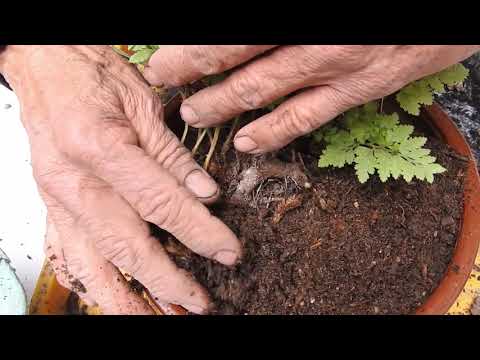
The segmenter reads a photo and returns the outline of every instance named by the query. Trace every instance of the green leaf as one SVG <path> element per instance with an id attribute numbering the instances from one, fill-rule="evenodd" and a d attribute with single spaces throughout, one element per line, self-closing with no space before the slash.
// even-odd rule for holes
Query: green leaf
<path id="1" fill-rule="evenodd" d="M 144 64 L 148 61 L 155 51 L 159 49 L 159 45 L 128 45 L 128 50 L 129 50 L 135 53 L 129 58 L 130 63 L 137 64 Z"/>
<path id="2" fill-rule="evenodd" d="M 420 180 L 424 180 L 430 183 L 433 183 L 434 179 L 434 175 L 437 174 L 445 172 L 447 170 L 438 164 L 427 164 L 425 165 L 419 165 L 415 166 L 415 177 Z"/>
<path id="3" fill-rule="evenodd" d="M 355 142 L 355 140 L 352 135 L 351 132 L 349 132 L 345 130 L 340 130 L 333 132 L 333 131 L 325 136 L 327 140 L 327 136 L 328 137 L 328 141 L 329 143 L 341 146 L 346 147 L 352 146 Z"/>
<path id="4" fill-rule="evenodd" d="M 445 86 L 452 86 L 461 84 L 468 76 L 469 72 L 462 64 L 456 64 L 436 74 L 428 76 L 423 79 L 413 82 L 402 89 L 397 93 L 396 98 L 403 110 L 412 115 L 419 115 L 421 105 L 431 105 L 433 102 L 433 92 L 443 93 L 445 90 Z"/>
<path id="5" fill-rule="evenodd" d="M 390 129 L 387 133 L 386 138 L 387 142 L 392 143 L 402 143 L 404 142 L 410 137 L 414 130 L 414 127 L 410 125 L 399 125 L 394 128 Z"/>
<path id="6" fill-rule="evenodd" d="M 322 168 L 330 166 L 339 167 L 339 168 L 343 167 L 347 164 L 352 164 L 355 159 L 355 154 L 351 149 L 340 144 L 331 144 L 326 147 L 323 152 L 319 159 L 318 166 Z"/>
<path id="7" fill-rule="evenodd" d="M 415 166 L 412 164 L 408 162 L 406 162 L 403 164 L 402 171 L 402 175 L 406 182 L 409 183 L 412 181 L 415 175 Z"/>
<path id="8" fill-rule="evenodd" d="M 417 117 L 420 113 L 420 106 L 421 106 L 419 102 L 415 97 L 415 96 L 408 92 L 406 88 L 398 93 L 397 92 L 396 99 L 397 101 L 400 105 L 403 110 L 412 115 L 417 115 Z"/>
<path id="9" fill-rule="evenodd" d="M 364 183 L 377 172 L 381 181 L 385 182 L 391 177 L 396 180 L 402 177 L 409 183 L 414 177 L 432 183 L 435 174 L 446 170 L 435 162 L 436 158 L 430 155 L 430 150 L 424 147 L 427 141 L 426 137 L 412 137 L 414 126 L 399 124 L 399 115 L 395 113 L 388 115 L 384 114 L 372 113 L 372 108 L 363 106 L 348 111 L 343 118 L 343 122 L 339 122 L 339 127 L 335 126 L 325 127 L 314 134 L 315 141 L 324 141 L 327 145 L 319 159 L 318 166 L 323 167 L 333 166 L 339 168 L 353 163 L 359 182 Z"/>
<path id="10" fill-rule="evenodd" d="M 363 110 L 365 117 L 373 116 L 377 115 L 378 107 L 378 103 L 377 101 L 373 101 L 363 105 L 362 111 Z"/>
<path id="11" fill-rule="evenodd" d="M 469 70 L 461 64 L 456 64 L 440 72 L 438 75 L 439 80 L 447 86 L 452 86 L 461 84 L 467 78 L 469 74 Z"/>
<path id="12" fill-rule="evenodd" d="M 148 48 L 148 45 L 128 45 L 128 50 L 136 52 L 143 50 Z"/>
<path id="13" fill-rule="evenodd" d="M 142 64 L 147 62 L 156 50 L 147 48 L 139 51 L 134 54 L 130 57 L 129 61 L 134 64 Z"/>
<path id="14" fill-rule="evenodd" d="M 355 167 L 356 173 L 360 183 L 364 183 L 368 180 L 369 176 L 374 174 L 376 170 L 377 161 L 374 155 L 374 151 L 371 148 L 360 146 L 355 149 L 355 156 L 356 154 L 355 161 L 356 163 Z"/>
<path id="15" fill-rule="evenodd" d="M 374 125 L 383 129 L 394 129 L 399 123 L 399 117 L 397 113 L 394 113 L 389 115 L 385 114 L 377 114 L 377 115 L 374 119 Z"/>
<path id="16" fill-rule="evenodd" d="M 445 91 L 445 87 L 443 82 L 440 79 L 437 73 L 433 75 L 429 76 L 428 77 L 424 79 L 429 86 L 432 90 L 439 93 L 443 93 Z"/>
<path id="17" fill-rule="evenodd" d="M 353 139 L 361 143 L 363 143 L 368 140 L 371 135 L 371 131 L 369 128 L 368 124 L 367 124 L 362 120 L 358 119 L 354 121 L 353 120 L 349 127 L 350 132 Z"/>
<path id="18" fill-rule="evenodd" d="M 338 132 L 339 129 L 335 126 L 329 124 L 323 126 L 317 130 L 313 133 L 313 137 L 314 141 L 318 142 L 322 142 L 324 139 L 327 143 L 331 143 L 331 137 Z"/>
<path id="19" fill-rule="evenodd" d="M 380 179 L 382 182 L 386 182 L 392 173 L 389 164 L 391 160 L 392 156 L 392 154 L 385 149 L 377 149 L 374 151 L 374 155 L 376 160 L 376 165 Z"/>
<path id="20" fill-rule="evenodd" d="M 427 140 L 427 138 L 423 137 L 412 137 L 414 138 L 409 138 L 402 142 L 399 147 L 399 150 L 401 154 L 408 155 L 416 151 L 421 150 L 422 150 L 422 148 L 425 144 Z"/>

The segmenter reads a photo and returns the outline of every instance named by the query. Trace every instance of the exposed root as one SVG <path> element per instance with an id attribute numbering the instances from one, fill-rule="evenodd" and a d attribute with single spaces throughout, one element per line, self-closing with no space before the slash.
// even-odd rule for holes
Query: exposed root
<path id="1" fill-rule="evenodd" d="M 220 127 L 216 127 L 214 131 L 214 134 L 212 139 L 211 140 L 211 145 L 203 166 L 205 170 L 208 170 L 208 167 L 213 154 L 215 149 L 218 142 L 219 137 L 221 128 Z"/>
<path id="2" fill-rule="evenodd" d="M 284 199 L 278 204 L 273 216 L 272 221 L 273 224 L 277 224 L 282 220 L 284 216 L 287 212 L 292 210 L 301 206 L 303 201 L 303 195 L 301 194 L 296 194 L 291 196 L 286 199 Z"/>
<path id="3" fill-rule="evenodd" d="M 267 160 L 263 157 L 254 165 L 243 171 L 240 175 L 240 180 L 235 191 L 230 200 L 233 202 L 245 202 L 249 200 L 248 198 L 254 189 L 264 181 L 271 178 L 284 179 L 287 183 L 287 179 L 291 179 L 299 188 L 307 182 L 308 178 L 301 169 L 298 163 L 288 163 L 282 162 L 276 159 L 272 160 Z"/>
<path id="4" fill-rule="evenodd" d="M 221 152 L 221 156 L 225 159 L 226 154 L 230 148 L 230 145 L 232 141 L 236 129 L 238 125 L 239 117 L 236 117 L 233 122 L 230 128 L 230 130 L 224 143 L 222 146 Z"/>
<path id="5" fill-rule="evenodd" d="M 181 139 L 181 143 L 184 144 L 186 138 L 188 133 L 189 127 L 189 126 L 186 122 L 184 125 L 184 129 L 183 134 Z"/>
<path id="6" fill-rule="evenodd" d="M 198 150 L 204 138 L 207 133 L 207 129 L 198 129 L 197 138 L 196 144 L 192 150 L 192 156 L 194 156 Z"/>

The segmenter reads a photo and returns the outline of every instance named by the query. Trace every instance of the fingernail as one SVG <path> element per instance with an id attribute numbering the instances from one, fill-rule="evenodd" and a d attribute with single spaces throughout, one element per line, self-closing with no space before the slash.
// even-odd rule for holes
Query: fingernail
<path id="1" fill-rule="evenodd" d="M 218 192 L 218 187 L 214 180 L 202 171 L 197 169 L 198 170 L 194 170 L 187 175 L 184 182 L 186 187 L 195 194 L 198 198 L 209 198 L 214 196 Z"/>
<path id="2" fill-rule="evenodd" d="M 199 118 L 197 114 L 191 106 L 187 105 L 182 105 L 180 111 L 181 116 L 184 121 L 191 125 L 194 125 L 199 122 Z"/>
<path id="3" fill-rule="evenodd" d="M 250 137 L 246 136 L 242 136 L 235 138 L 234 143 L 236 149 L 241 152 L 251 152 L 257 149 L 257 145 Z"/>
<path id="4" fill-rule="evenodd" d="M 228 266 L 232 266 L 236 264 L 238 261 L 239 257 L 237 253 L 233 251 L 227 250 L 222 250 L 218 252 L 213 256 L 215 260 L 223 264 Z"/>

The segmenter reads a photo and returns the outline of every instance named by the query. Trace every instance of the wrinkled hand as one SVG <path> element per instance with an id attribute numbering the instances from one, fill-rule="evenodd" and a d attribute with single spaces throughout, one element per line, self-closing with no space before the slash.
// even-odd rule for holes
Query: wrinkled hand
<path id="1" fill-rule="evenodd" d="M 205 76 L 219 73 L 234 68 L 233 72 L 226 80 L 196 93 L 184 102 L 181 109 L 182 118 L 193 127 L 208 127 L 224 122 L 246 111 L 263 107 L 286 95 L 299 91 L 273 111 L 242 128 L 235 137 L 235 146 L 240 152 L 261 153 L 281 148 L 299 136 L 309 133 L 348 109 L 391 94 L 410 82 L 441 70 L 480 50 L 480 46 L 447 46 L 443 45 L 425 46 L 400 45 L 382 46 L 321 46 L 167 46 L 163 45 L 151 58 L 145 72 L 145 77 L 152 85 L 179 86 L 199 79 Z"/>
<path id="2" fill-rule="evenodd" d="M 234 234 L 201 203 L 214 201 L 219 191 L 217 185 L 197 163 L 164 123 L 161 102 L 135 68 L 125 62 L 107 46 L 9 46 L 0 57 L 0 71 L 4 74 L 17 95 L 21 105 L 21 117 L 30 139 L 33 171 L 41 194 L 47 206 L 49 221 L 46 242 L 46 251 L 61 282 L 76 291 L 90 304 L 97 303 L 106 314 L 151 314 L 151 310 L 142 299 L 130 290 L 119 271 L 123 270 L 141 282 L 158 301 L 178 304 L 196 313 L 205 313 L 210 305 L 208 294 L 188 273 L 176 267 L 158 241 L 150 235 L 147 220 L 168 231 L 196 253 L 228 265 L 234 264 L 240 256 L 240 245 Z"/>

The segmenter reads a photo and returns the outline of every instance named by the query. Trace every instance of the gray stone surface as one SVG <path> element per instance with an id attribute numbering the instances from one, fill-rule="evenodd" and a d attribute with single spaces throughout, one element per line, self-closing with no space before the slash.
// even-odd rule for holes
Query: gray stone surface
<path id="1" fill-rule="evenodd" d="M 436 100 L 454 120 L 469 142 L 474 152 L 478 162 L 480 163 L 480 52 L 463 62 L 470 71 L 470 75 L 461 88 L 449 91 L 441 95 L 437 95 Z"/>

